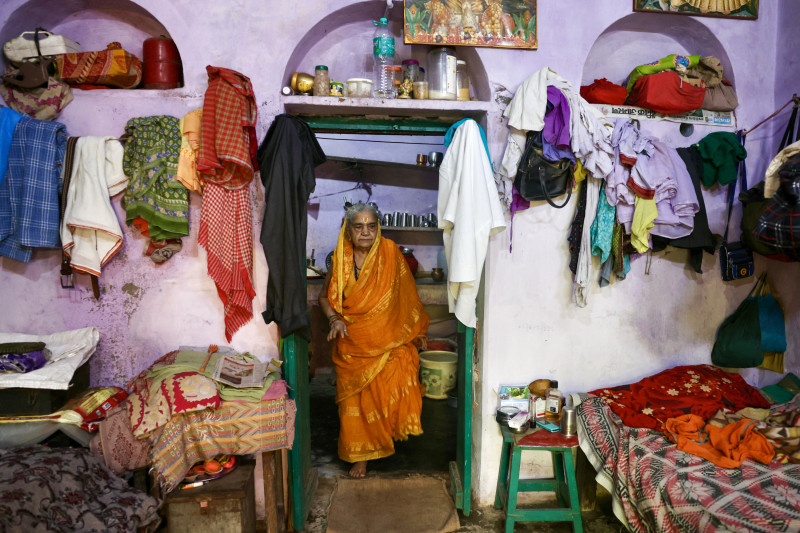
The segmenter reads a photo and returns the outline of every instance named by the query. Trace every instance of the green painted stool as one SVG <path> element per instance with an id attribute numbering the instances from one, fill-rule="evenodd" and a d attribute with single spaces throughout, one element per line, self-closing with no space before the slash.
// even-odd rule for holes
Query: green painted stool
<path id="1" fill-rule="evenodd" d="M 572 449 L 578 445 L 577 436 L 567 437 L 557 432 L 553 433 L 540 428 L 516 435 L 506 426 L 501 425 L 503 444 L 495 501 L 495 508 L 505 508 L 506 516 L 505 533 L 513 533 L 515 522 L 546 521 L 572 521 L 574 533 L 582 533 L 583 530 Z M 554 479 L 519 479 L 522 451 L 550 451 L 552 459 Z M 559 507 L 530 509 L 517 509 L 518 492 L 555 492 Z"/>

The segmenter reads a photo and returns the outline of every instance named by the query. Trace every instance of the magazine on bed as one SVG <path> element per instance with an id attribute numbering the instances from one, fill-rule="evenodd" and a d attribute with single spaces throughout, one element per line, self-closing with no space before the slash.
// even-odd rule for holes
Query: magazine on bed
<path id="1" fill-rule="evenodd" d="M 238 388 L 256 388 L 261 387 L 265 384 L 266 376 L 271 372 L 270 365 L 274 362 L 263 363 L 255 359 L 246 359 L 242 357 L 234 355 L 224 355 L 218 359 L 216 364 L 213 379 L 222 383 Z"/>

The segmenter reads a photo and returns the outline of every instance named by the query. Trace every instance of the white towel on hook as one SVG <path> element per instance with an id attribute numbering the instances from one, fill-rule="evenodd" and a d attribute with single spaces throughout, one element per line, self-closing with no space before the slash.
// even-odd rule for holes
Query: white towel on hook
<path id="1" fill-rule="evenodd" d="M 61 226 L 61 238 L 64 251 L 70 257 L 72 268 L 76 271 L 100 276 L 102 267 L 119 251 L 123 242 L 122 231 L 110 198 L 124 190 L 128 181 L 122 170 L 123 148 L 120 142 L 110 137 L 80 137 L 76 144 L 64 215 Z"/>

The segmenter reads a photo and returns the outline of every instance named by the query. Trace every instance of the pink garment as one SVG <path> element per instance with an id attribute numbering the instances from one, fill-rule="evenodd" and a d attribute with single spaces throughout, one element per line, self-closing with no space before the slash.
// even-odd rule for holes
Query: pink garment
<path id="1" fill-rule="evenodd" d="M 670 181 L 674 181 L 674 195 L 657 202 L 658 215 L 651 230 L 651 234 L 671 239 L 681 238 L 689 235 L 693 232 L 695 215 L 699 210 L 699 204 L 692 180 L 684 163 L 675 149 L 660 142 L 653 142 L 660 157 L 664 155 L 662 170 L 670 176 Z"/>

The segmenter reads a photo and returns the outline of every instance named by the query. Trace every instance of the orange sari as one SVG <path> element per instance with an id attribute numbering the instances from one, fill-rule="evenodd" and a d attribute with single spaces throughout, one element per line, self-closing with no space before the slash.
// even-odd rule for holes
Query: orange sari
<path id="1" fill-rule="evenodd" d="M 408 436 L 422 434 L 420 418 L 422 399 L 418 378 L 419 358 L 417 349 L 411 342 L 428 331 L 429 319 L 419 298 L 414 280 L 405 260 L 394 241 L 380 237 L 380 229 L 356 280 L 354 274 L 353 245 L 346 238 L 343 226 L 334 254 L 331 280 L 328 291 L 328 299 L 333 309 L 342 315 L 349 335 L 335 340 L 332 355 L 337 372 L 337 400 L 341 427 L 338 448 L 339 457 L 348 462 L 373 460 L 394 454 L 394 440 L 406 440 Z"/>

